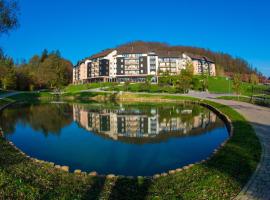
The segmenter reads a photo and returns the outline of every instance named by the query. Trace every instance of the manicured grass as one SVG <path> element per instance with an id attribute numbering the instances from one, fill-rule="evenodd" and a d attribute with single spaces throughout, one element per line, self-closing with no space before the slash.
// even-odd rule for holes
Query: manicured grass
<path id="1" fill-rule="evenodd" d="M 270 107 L 270 99 L 269 95 L 264 95 L 266 96 L 254 96 L 252 100 L 251 101 L 251 97 L 241 96 L 238 97 L 234 96 L 223 96 L 217 98 L 221 99 L 229 100 L 240 101 L 250 103 L 262 106 L 269 107 Z"/>
<path id="2" fill-rule="evenodd" d="M 49 164 L 37 163 L 23 156 L 2 138 L 0 138 L 0 197 L 4 199 L 124 199 L 210 199 L 230 199 L 236 196 L 248 180 L 260 159 L 261 149 L 259 141 L 252 128 L 241 115 L 229 107 L 208 101 L 203 101 L 215 107 L 231 118 L 234 128 L 234 134 L 225 146 L 207 162 L 202 164 L 197 164 L 190 168 L 174 174 L 159 178 L 154 180 L 140 177 L 132 179 L 124 178 L 116 178 L 108 179 L 100 177 L 92 177 L 84 174 L 78 175 L 61 171 L 54 168 Z M 192 99 L 178 96 L 164 96 L 142 95 L 128 94 L 127 98 L 138 98 L 154 102 L 159 98 L 179 100 Z M 22 95 L 19 100 L 23 100 Z"/>
<path id="3" fill-rule="evenodd" d="M 137 92 L 141 92 L 158 93 L 177 93 L 177 91 L 175 87 L 169 86 L 162 86 L 155 84 L 150 84 L 150 85 L 146 87 L 147 86 L 143 83 L 131 83 L 127 88 L 124 84 L 120 84 L 116 86 L 113 86 L 109 87 L 106 89 L 104 90 L 115 91 L 122 91 Z"/>
<path id="4" fill-rule="evenodd" d="M 232 81 L 229 79 L 225 77 L 208 77 L 208 90 L 212 93 L 233 93 L 232 85 Z"/>
<path id="5" fill-rule="evenodd" d="M 208 77 L 208 86 L 209 86 L 208 90 L 213 93 L 232 93 L 233 91 L 232 86 L 232 82 L 231 80 L 226 78 L 227 77 Z M 165 93 L 177 93 L 175 87 L 171 86 L 161 86 L 156 84 L 152 84 L 148 87 L 145 87 L 143 83 L 133 83 L 128 86 L 128 91 L 135 92 L 143 92 L 158 93 L 158 92 Z M 122 84 L 122 85 L 111 87 L 108 88 L 108 90 L 122 91 L 126 91 L 126 87 Z M 196 76 L 196 77 L 200 79 L 200 76 Z"/>
<path id="6" fill-rule="evenodd" d="M 83 90 L 87 90 L 97 88 L 110 86 L 113 84 L 108 82 L 102 82 L 100 83 L 93 83 L 83 84 L 75 85 L 71 84 L 64 89 L 64 92 L 70 93 L 74 93 L 79 92 Z"/>
<path id="7" fill-rule="evenodd" d="M 171 86 L 161 86 L 156 84 L 152 84 L 145 88 L 145 84 L 141 83 L 133 83 L 128 86 L 128 91 L 127 88 L 123 85 L 125 84 L 121 84 L 117 86 L 112 86 L 112 85 L 107 88 L 107 90 L 114 91 L 122 91 L 139 92 L 160 93 L 177 93 L 177 91 L 175 87 Z M 225 77 L 208 77 L 208 88 L 209 92 L 214 93 L 234 93 L 232 80 Z M 241 94 L 244 95 L 248 96 L 252 95 L 252 84 L 243 82 L 241 85 Z M 255 92 L 257 94 L 263 93 L 262 92 L 267 89 L 267 86 L 261 85 L 257 85 L 253 87 Z M 196 76 L 196 77 L 200 79 L 200 76 Z"/>
<path id="8" fill-rule="evenodd" d="M 55 97 L 55 95 L 53 95 L 49 92 L 22 92 L 24 93 L 19 93 L 15 95 L 11 96 L 7 98 L 5 99 L 7 99 L 15 101 L 37 101 L 39 99 L 46 98 L 51 99 Z"/>
<path id="9" fill-rule="evenodd" d="M 252 95 L 252 85 L 249 83 L 243 82 L 241 86 L 241 95 L 250 96 Z M 263 85 L 255 85 L 254 88 L 254 95 L 257 95 L 265 93 L 264 90 L 270 89 L 269 88 L 269 86 Z"/>

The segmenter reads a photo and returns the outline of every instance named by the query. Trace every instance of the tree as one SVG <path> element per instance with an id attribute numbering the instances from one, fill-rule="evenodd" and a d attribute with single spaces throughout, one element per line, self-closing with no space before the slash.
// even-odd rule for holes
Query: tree
<path id="1" fill-rule="evenodd" d="M 124 84 L 125 91 L 128 91 L 130 83 L 130 81 L 126 81 Z"/>
<path id="2" fill-rule="evenodd" d="M 6 75 L 7 75 L 9 70 L 13 67 L 14 63 L 13 64 L 13 59 L 6 56 L 2 54 L 0 57 L 0 86 L 4 87 L 3 86 L 3 80 Z"/>
<path id="3" fill-rule="evenodd" d="M 208 75 L 203 74 L 201 75 L 202 87 L 203 92 L 204 91 L 208 90 Z"/>
<path id="4" fill-rule="evenodd" d="M 234 74 L 233 77 L 233 88 L 237 95 L 238 95 L 238 99 L 239 99 L 239 95 L 241 91 L 241 76 L 238 72 L 237 74 Z"/>
<path id="5" fill-rule="evenodd" d="M 30 73 L 27 67 L 19 67 L 17 68 L 16 69 L 16 82 L 17 84 L 16 89 L 19 90 L 31 90 L 31 92 L 34 88 L 34 82 L 32 74 Z"/>
<path id="6" fill-rule="evenodd" d="M 177 81 L 176 82 L 176 91 L 182 93 L 188 93 L 190 88 L 191 88 L 191 84 L 193 76 L 193 74 L 191 74 L 191 71 L 186 69 L 183 69 L 178 77 L 179 77 Z"/>
<path id="7" fill-rule="evenodd" d="M 0 34 L 7 33 L 11 30 L 18 27 L 19 23 L 18 22 L 18 5 L 17 1 L 13 0 L 0 0 Z"/>
<path id="8" fill-rule="evenodd" d="M 250 82 L 252 86 L 251 85 L 252 89 L 251 88 L 252 92 L 252 93 L 250 101 L 252 102 L 253 100 L 254 90 L 255 84 L 256 86 L 259 82 L 259 79 L 257 75 L 254 73 L 253 72 L 250 76 Z"/>
<path id="9" fill-rule="evenodd" d="M 49 88 L 54 88 L 59 89 L 63 86 L 68 84 L 71 80 L 72 74 L 72 65 L 70 62 L 59 57 L 55 54 L 50 54 L 40 65 L 39 76 L 43 83 Z"/>
<path id="10" fill-rule="evenodd" d="M 13 68 L 9 68 L 7 71 L 7 72 L 2 80 L 3 87 L 5 90 L 16 89 L 16 74 L 14 69 Z"/>
<path id="11" fill-rule="evenodd" d="M 44 62 L 44 60 L 48 58 L 48 53 L 47 49 L 44 49 L 41 56 L 40 61 L 40 62 Z"/>
<path id="12" fill-rule="evenodd" d="M 216 67 L 216 75 L 219 76 L 224 76 L 225 75 L 224 68 L 221 66 L 217 64 Z"/>
<path id="13" fill-rule="evenodd" d="M 194 67 L 192 61 L 190 61 L 186 63 L 186 72 L 191 76 L 195 75 L 194 74 Z"/>
<path id="14" fill-rule="evenodd" d="M 253 85 L 257 85 L 259 83 L 259 79 L 257 75 L 254 73 L 253 72 L 250 76 L 250 83 Z"/>

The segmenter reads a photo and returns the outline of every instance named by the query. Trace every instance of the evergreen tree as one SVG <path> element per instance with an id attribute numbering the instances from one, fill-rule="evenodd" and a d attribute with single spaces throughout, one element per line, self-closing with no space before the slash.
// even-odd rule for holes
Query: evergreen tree
<path id="1" fill-rule="evenodd" d="M 47 49 L 44 49 L 41 55 L 40 62 L 44 62 L 46 58 L 47 60 L 48 57 L 48 53 Z"/>

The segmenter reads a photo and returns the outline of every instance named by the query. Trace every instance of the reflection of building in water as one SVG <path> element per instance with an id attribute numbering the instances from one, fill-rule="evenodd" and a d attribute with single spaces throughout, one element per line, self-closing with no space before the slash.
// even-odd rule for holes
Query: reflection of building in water
<path id="1" fill-rule="evenodd" d="M 199 128 L 204 129 L 208 126 L 215 123 L 217 121 L 217 117 L 214 113 L 209 110 L 203 110 L 196 115 L 192 115 L 192 110 L 183 110 L 175 116 L 170 116 L 170 114 L 168 118 L 162 118 L 160 114 L 158 109 L 153 109 L 147 114 L 142 111 L 134 110 L 126 110 L 123 108 L 120 110 L 94 109 L 89 110 L 79 105 L 73 105 L 74 121 L 78 121 L 79 125 L 88 130 L 93 132 L 102 134 L 116 140 L 120 137 L 137 138 L 148 138 L 155 137 L 161 134 L 168 134 L 170 133 L 182 135 L 187 135 L 193 130 Z"/>

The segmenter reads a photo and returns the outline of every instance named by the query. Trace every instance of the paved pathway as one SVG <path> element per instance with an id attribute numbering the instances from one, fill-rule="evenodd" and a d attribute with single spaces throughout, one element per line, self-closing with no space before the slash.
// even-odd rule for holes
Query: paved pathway
<path id="1" fill-rule="evenodd" d="M 215 99 L 215 95 L 211 95 L 206 93 L 194 93 L 190 96 L 203 98 L 211 100 L 222 104 L 227 105 L 233 108 L 244 116 L 251 124 L 255 130 L 257 135 L 259 138 L 262 145 L 263 150 L 260 162 L 255 172 L 248 183 L 243 189 L 241 193 L 237 196 L 236 200 L 270 200 L 270 108 L 267 108 L 243 102 L 234 101 L 228 100 Z"/>

